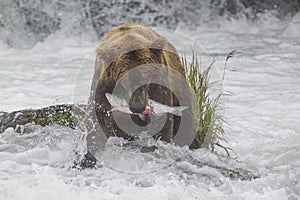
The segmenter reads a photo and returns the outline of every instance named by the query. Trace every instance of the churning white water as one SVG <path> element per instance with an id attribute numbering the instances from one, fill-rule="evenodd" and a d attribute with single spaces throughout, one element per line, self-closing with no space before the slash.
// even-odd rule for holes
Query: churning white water
<path id="1" fill-rule="evenodd" d="M 300 57 L 299 16 L 293 22 L 287 23 L 268 21 L 263 24 L 252 24 L 243 20 L 227 22 L 220 29 L 209 29 L 209 27 L 201 27 L 196 31 L 179 30 L 195 40 L 197 45 L 205 49 L 205 56 L 215 57 L 218 70 L 223 70 L 226 54 L 235 49 L 241 52 L 228 61 L 223 89 L 231 93 L 225 100 L 225 109 L 224 114 L 229 124 L 225 124 L 227 144 L 236 151 L 231 158 L 216 155 L 205 150 L 190 151 L 186 148 L 181 148 L 167 144 L 159 143 L 156 152 L 144 153 L 133 147 L 119 145 L 123 139 L 112 138 L 108 143 L 97 169 L 92 169 L 81 171 L 72 169 L 77 150 L 86 146 L 79 137 L 83 134 L 78 131 L 56 125 L 43 127 L 29 126 L 30 131 L 20 134 L 9 128 L 0 135 L 0 199 L 26 199 L 30 200 L 57 199 L 69 200 L 104 199 L 168 199 L 172 200 L 187 199 L 300 199 L 300 66 Z M 49 37 L 44 41 L 27 50 L 22 50 L 0 46 L 0 110 L 8 112 L 28 108 L 38 108 L 61 103 L 86 103 L 89 93 L 95 56 L 94 51 L 98 43 L 75 38 L 65 38 L 57 34 Z M 253 180 L 242 180 L 225 176 L 216 166 L 221 168 L 247 170 L 260 177 Z M 184 46 L 185 41 L 173 40 L 174 46 Z"/>

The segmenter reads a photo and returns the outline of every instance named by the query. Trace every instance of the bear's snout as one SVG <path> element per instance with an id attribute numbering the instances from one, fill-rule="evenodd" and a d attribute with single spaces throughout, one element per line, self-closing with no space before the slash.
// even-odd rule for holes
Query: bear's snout
<path id="1" fill-rule="evenodd" d="M 145 110 L 146 106 L 137 107 L 133 106 L 129 106 L 130 110 L 134 113 L 138 113 L 142 114 Z"/>

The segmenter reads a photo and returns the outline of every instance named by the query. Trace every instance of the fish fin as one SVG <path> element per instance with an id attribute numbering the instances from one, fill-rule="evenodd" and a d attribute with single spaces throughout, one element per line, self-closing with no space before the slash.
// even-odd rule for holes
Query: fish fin
<path id="1" fill-rule="evenodd" d="M 110 104 L 111 105 L 113 105 L 113 99 L 111 94 L 107 93 L 105 93 L 106 98 Z"/>
<path id="2" fill-rule="evenodd" d="M 176 107 L 172 107 L 172 114 L 179 116 L 182 116 L 182 112 L 189 107 L 187 106 L 178 106 Z"/>

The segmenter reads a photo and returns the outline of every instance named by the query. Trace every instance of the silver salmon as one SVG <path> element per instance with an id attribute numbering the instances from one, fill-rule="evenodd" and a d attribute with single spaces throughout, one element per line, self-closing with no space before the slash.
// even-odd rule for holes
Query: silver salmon
<path id="1" fill-rule="evenodd" d="M 178 116 L 182 116 L 182 112 L 189 107 L 187 106 L 175 106 L 173 107 L 162 104 L 151 99 L 148 99 L 148 104 L 142 114 L 147 115 L 147 114 L 151 114 L 155 116 L 161 116 L 165 113 L 170 113 Z M 108 101 L 111 105 L 112 107 L 111 111 L 118 111 L 130 114 L 136 115 L 140 115 L 140 113 L 133 113 L 129 108 L 128 101 L 125 100 L 109 93 L 105 93 L 106 97 Z"/>

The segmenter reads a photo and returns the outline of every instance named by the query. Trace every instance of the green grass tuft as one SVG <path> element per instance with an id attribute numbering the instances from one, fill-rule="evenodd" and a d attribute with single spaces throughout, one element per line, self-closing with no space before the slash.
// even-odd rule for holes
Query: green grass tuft
<path id="1" fill-rule="evenodd" d="M 210 73 L 211 69 L 215 62 L 214 60 L 207 69 L 203 70 L 200 65 L 200 63 L 196 55 L 193 53 L 192 59 L 189 63 L 184 55 L 182 58 L 182 64 L 185 68 L 186 72 L 186 76 L 190 86 L 191 92 L 192 92 L 194 117 L 196 124 L 198 124 L 197 131 L 197 137 L 201 143 L 201 147 L 210 149 L 213 151 L 215 150 L 215 146 L 219 146 L 226 151 L 227 155 L 229 155 L 229 150 L 233 149 L 224 146 L 220 144 L 221 141 L 225 141 L 225 132 L 223 126 L 224 122 L 225 124 L 224 116 L 221 115 L 222 106 L 221 105 L 220 99 L 223 94 L 220 89 L 219 95 L 214 99 L 213 99 L 209 89 L 212 86 L 210 82 Z M 224 74 L 223 72 L 222 85 L 224 80 Z"/>

